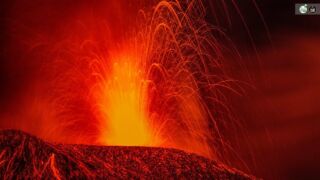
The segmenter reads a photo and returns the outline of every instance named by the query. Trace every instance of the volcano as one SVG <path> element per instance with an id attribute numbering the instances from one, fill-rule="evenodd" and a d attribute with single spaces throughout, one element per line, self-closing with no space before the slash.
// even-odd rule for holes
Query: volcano
<path id="1" fill-rule="evenodd" d="M 0 133 L 0 179 L 40 178 L 54 178 L 58 179 L 81 178 L 86 178 L 90 179 L 95 178 L 146 178 L 150 177 L 155 178 L 173 178 L 232 179 L 253 179 L 255 178 L 234 169 L 197 155 L 174 149 L 163 148 L 145 147 L 104 146 L 61 144 L 46 142 L 34 136 L 24 132 L 16 130 L 2 130 Z"/>

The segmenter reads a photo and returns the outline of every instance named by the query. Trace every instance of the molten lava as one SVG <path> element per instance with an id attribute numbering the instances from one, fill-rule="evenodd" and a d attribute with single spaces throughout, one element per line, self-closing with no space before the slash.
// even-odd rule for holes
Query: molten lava
<path id="1" fill-rule="evenodd" d="M 103 114 L 103 119 L 101 124 L 105 124 L 101 128 L 101 137 L 100 141 L 104 144 L 112 145 L 139 146 L 155 146 L 158 140 L 153 137 L 153 131 L 149 122 L 147 110 L 147 89 L 148 84 L 145 73 L 144 67 L 141 67 L 141 59 L 138 55 L 127 53 L 122 53 L 111 58 L 111 67 L 110 72 L 105 72 L 105 81 L 101 82 L 102 90 L 100 97 L 98 95 L 98 101 L 100 105 L 101 111 Z"/>
<path id="2" fill-rule="evenodd" d="M 223 63 L 222 48 L 214 33 L 218 34 L 222 40 L 225 36 L 219 29 L 208 24 L 205 20 L 205 9 L 201 1 L 195 0 L 190 2 L 178 1 L 161 1 L 150 9 L 141 10 L 136 13 L 136 24 L 128 22 L 125 17 L 121 17 L 122 23 L 112 20 L 113 14 L 98 14 L 86 6 L 91 5 L 102 12 L 107 12 L 102 8 L 89 3 L 74 9 L 63 22 L 60 16 L 57 21 L 52 22 L 54 28 L 43 27 L 38 34 L 31 31 L 32 38 L 26 40 L 30 52 L 25 53 L 29 60 L 39 61 L 41 65 L 39 75 L 31 94 L 21 108 L 24 112 L 9 118 L 16 119 L 17 123 L 10 127 L 24 130 L 50 141 L 56 141 L 64 143 L 72 143 L 129 146 L 146 146 L 171 147 L 197 153 L 210 158 L 218 158 L 225 150 L 223 135 L 219 132 L 219 125 L 226 125 L 224 114 L 229 117 L 228 109 L 225 103 L 227 97 L 221 92 L 226 89 L 235 91 L 231 86 L 236 82 L 228 77 L 223 69 Z M 134 25 L 121 30 L 119 24 Z M 34 99 L 35 103 L 29 99 Z"/>

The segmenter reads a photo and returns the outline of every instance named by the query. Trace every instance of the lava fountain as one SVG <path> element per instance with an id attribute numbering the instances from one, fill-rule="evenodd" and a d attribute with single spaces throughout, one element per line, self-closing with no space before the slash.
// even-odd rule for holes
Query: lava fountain
<path id="1" fill-rule="evenodd" d="M 220 88 L 232 89 L 229 84 L 236 82 L 226 76 L 222 67 L 222 55 L 219 43 L 211 33 L 215 29 L 207 24 L 204 20 L 205 11 L 200 1 L 193 1 L 186 3 L 161 1 L 154 9 L 153 13 L 140 12 L 140 25 L 133 34 L 133 38 L 128 38 L 124 44 L 120 46 L 119 50 L 112 50 L 107 60 L 96 58 L 96 61 L 92 61 L 94 74 L 98 77 L 95 101 L 99 108 L 98 112 L 102 113 L 100 120 L 100 142 L 109 145 L 127 145 L 172 147 L 198 153 L 211 158 L 218 156 L 213 144 L 223 146 L 223 141 L 215 118 L 212 113 L 221 110 L 221 106 L 226 106 L 223 101 Z"/>
<path id="2" fill-rule="evenodd" d="M 169 147 L 180 149 L 216 159 L 222 154 L 226 146 L 219 127 L 226 124 L 224 115 L 229 116 L 224 90 L 235 92 L 239 90 L 238 82 L 228 77 L 224 70 L 223 54 L 220 39 L 227 39 L 226 35 L 217 27 L 209 25 L 205 20 L 205 9 L 201 1 L 196 0 L 182 2 L 178 1 L 161 1 L 151 10 L 140 10 L 137 19 L 137 25 L 128 32 L 122 34 L 120 39 L 114 38 L 110 32 L 111 26 L 106 26 L 100 17 L 81 15 L 80 19 L 79 28 L 63 23 L 61 36 L 37 35 L 38 39 L 31 39 L 31 51 L 36 53 L 42 61 L 42 75 L 45 82 L 41 83 L 42 90 L 35 95 L 37 99 L 41 99 L 41 105 L 35 109 L 41 109 L 45 103 L 51 117 L 45 116 L 40 129 L 33 133 L 48 140 L 69 143 L 76 143 L 127 146 L 146 146 Z M 21 129 L 32 132 L 29 122 L 19 123 Z M 218 39 L 212 34 L 219 34 Z M 73 21 L 72 18 L 65 21 Z"/>
<path id="3" fill-rule="evenodd" d="M 102 114 L 101 127 L 100 132 L 101 130 L 100 142 L 104 144 L 113 145 L 118 145 L 151 146 L 157 145 L 158 137 L 154 136 L 153 132 L 150 126 L 147 114 L 147 90 L 148 82 L 146 78 L 145 68 L 142 64 L 144 58 L 135 53 L 131 54 L 130 52 L 123 52 L 111 57 L 111 68 L 104 72 L 96 74 L 104 75 L 103 79 L 99 82 L 99 89 L 97 99 L 100 111 Z M 99 66 L 101 62 L 97 62 Z"/>

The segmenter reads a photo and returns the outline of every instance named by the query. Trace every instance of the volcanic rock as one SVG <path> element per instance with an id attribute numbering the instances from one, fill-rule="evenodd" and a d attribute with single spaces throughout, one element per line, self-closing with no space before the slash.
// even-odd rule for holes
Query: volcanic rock
<path id="1" fill-rule="evenodd" d="M 237 170 L 225 166 L 216 162 L 194 154 L 174 149 L 146 147 L 133 147 L 80 145 L 58 144 L 46 142 L 36 137 L 21 131 L 15 130 L 2 130 L 0 133 L 0 179 L 34 179 L 42 178 L 46 179 L 51 178 L 61 179 L 80 178 L 90 179 L 113 178 L 117 178 L 126 179 L 131 178 L 136 179 L 144 178 L 165 179 L 169 178 L 200 179 L 254 179 L 254 177 L 245 174 Z"/>

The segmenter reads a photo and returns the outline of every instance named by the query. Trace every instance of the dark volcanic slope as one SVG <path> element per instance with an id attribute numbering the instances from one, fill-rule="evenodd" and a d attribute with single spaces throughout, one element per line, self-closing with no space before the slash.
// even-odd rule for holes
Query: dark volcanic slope
<path id="1" fill-rule="evenodd" d="M 33 178 L 53 178 L 62 179 L 79 177 L 90 178 L 104 178 L 108 177 L 125 178 L 167 178 L 171 177 L 193 179 L 248 179 L 252 178 L 238 171 L 224 167 L 224 166 L 200 156 L 173 149 L 138 147 L 114 147 L 100 146 L 78 145 L 71 145 L 53 144 L 45 142 L 40 139 L 23 132 L 14 130 L 5 130 L 0 132 L 0 179 Z"/>

